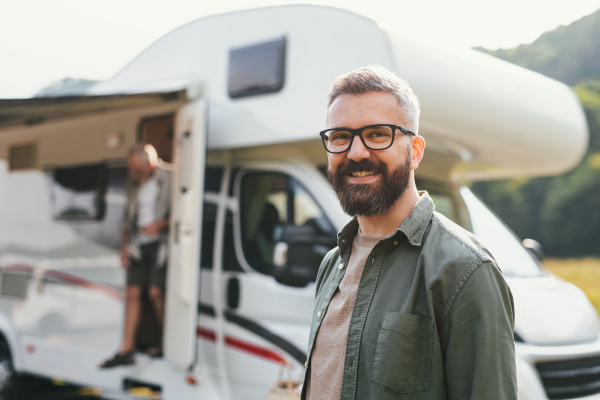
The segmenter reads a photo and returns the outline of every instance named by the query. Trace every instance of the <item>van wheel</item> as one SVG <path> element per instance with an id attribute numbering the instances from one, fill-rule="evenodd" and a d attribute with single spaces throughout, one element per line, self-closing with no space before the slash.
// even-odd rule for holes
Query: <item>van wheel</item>
<path id="1" fill-rule="evenodd" d="M 14 400 L 18 399 L 19 383 L 19 378 L 14 368 L 10 348 L 4 338 L 0 338 L 0 400 Z"/>

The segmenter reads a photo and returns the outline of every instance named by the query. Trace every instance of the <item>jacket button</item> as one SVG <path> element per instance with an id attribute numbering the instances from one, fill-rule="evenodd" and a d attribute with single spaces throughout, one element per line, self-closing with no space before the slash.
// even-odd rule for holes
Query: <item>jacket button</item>
<path id="1" fill-rule="evenodd" d="M 397 245 L 398 243 L 398 241 L 394 241 L 393 244 L 393 245 Z"/>
<path id="2" fill-rule="evenodd" d="M 340 263 L 338 267 L 341 271 L 342 270 L 344 269 L 344 264 L 342 263 Z"/>
<path id="3" fill-rule="evenodd" d="M 308 366 L 308 362 L 307 360 L 304 364 L 305 368 L 309 367 Z"/>
<path id="4" fill-rule="evenodd" d="M 320 310 L 317 315 L 319 319 L 320 317 L 321 319 L 322 313 Z"/>

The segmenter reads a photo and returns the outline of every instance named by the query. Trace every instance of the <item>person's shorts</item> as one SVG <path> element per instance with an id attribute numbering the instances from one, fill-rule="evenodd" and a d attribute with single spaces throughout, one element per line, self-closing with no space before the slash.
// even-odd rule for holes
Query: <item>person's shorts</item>
<path id="1" fill-rule="evenodd" d="M 126 284 L 129 286 L 136 286 L 146 288 L 153 286 L 159 287 L 165 290 L 166 282 L 166 265 L 157 265 L 158 246 L 158 242 L 146 244 L 141 246 L 141 259 L 139 260 L 130 259 L 129 267 L 127 273 Z"/>

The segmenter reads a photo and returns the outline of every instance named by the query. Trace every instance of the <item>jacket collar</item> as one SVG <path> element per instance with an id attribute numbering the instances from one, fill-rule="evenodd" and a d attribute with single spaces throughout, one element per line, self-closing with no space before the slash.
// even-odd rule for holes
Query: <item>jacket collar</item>
<path id="1" fill-rule="evenodd" d="M 435 207 L 431 198 L 426 191 L 419 191 L 420 198 L 415 205 L 411 213 L 390 236 L 382 239 L 390 238 L 401 232 L 406 236 L 410 244 L 416 246 L 420 246 L 427 227 L 433 215 Z M 352 242 L 358 230 L 359 225 L 356 216 L 351 221 L 346 224 L 338 234 L 338 246 L 340 250 Z"/>

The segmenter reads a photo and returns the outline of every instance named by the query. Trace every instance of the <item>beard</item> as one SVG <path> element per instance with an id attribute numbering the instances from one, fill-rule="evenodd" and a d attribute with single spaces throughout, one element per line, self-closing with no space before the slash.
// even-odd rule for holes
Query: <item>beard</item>
<path id="1" fill-rule="evenodd" d="M 410 185 L 411 171 L 410 150 L 405 160 L 390 174 L 386 164 L 367 159 L 357 162 L 349 160 L 342 164 L 334 172 L 329 165 L 327 171 L 327 177 L 336 193 L 344 212 L 353 217 L 357 216 L 370 217 L 381 215 L 390 209 L 405 192 Z M 367 184 L 351 184 L 348 178 L 354 172 L 369 171 L 375 174 L 380 173 L 382 178 L 378 182 Z"/>

